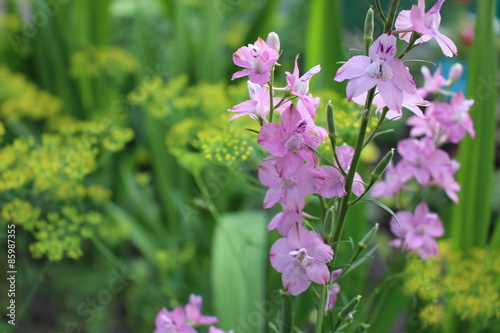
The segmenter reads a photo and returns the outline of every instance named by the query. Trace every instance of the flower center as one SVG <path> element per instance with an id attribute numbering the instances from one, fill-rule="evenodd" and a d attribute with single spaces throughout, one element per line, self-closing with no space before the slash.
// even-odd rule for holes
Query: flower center
<path id="1" fill-rule="evenodd" d="M 306 267 L 313 262 L 314 262 L 315 259 L 313 257 L 309 256 L 307 250 L 304 248 L 300 248 L 302 249 L 291 251 L 290 250 L 289 255 L 296 259 L 301 263 L 304 268 Z"/>

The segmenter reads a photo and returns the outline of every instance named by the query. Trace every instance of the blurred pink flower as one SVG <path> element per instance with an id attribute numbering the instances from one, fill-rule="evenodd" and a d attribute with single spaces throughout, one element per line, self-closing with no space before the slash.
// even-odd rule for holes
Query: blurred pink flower
<path id="1" fill-rule="evenodd" d="M 325 311 L 327 311 L 333 308 L 337 300 L 337 296 L 340 291 L 340 286 L 336 283 L 334 283 L 329 287 L 327 297 L 327 301 L 325 305 Z M 331 272 L 330 281 L 331 282 L 335 280 L 340 274 L 342 270 L 343 269 L 338 269 Z"/>
<path id="2" fill-rule="evenodd" d="M 194 333 L 198 332 L 191 325 L 210 325 L 215 323 L 218 321 L 217 317 L 211 316 L 203 316 L 201 313 L 202 297 L 197 295 L 191 294 L 189 299 L 189 303 L 183 307 L 184 306 L 179 306 L 170 312 L 165 308 L 160 310 L 155 320 L 156 326 L 154 333 Z"/>
<path id="3" fill-rule="evenodd" d="M 400 114 L 404 98 L 403 93 L 405 92 L 411 95 L 416 94 L 416 87 L 410 72 L 400 59 L 395 58 L 396 52 L 396 37 L 386 34 L 382 34 L 378 39 L 374 41 L 369 50 L 369 56 L 365 56 L 361 55 L 350 58 L 344 65 L 339 68 L 334 80 L 339 82 L 349 79 L 346 92 L 349 101 L 376 86 L 382 99 L 389 109 L 393 110 Z"/>
<path id="4" fill-rule="evenodd" d="M 441 66 L 438 66 L 432 75 L 428 67 L 422 65 L 421 72 L 424 78 L 424 83 L 422 88 L 417 89 L 418 93 L 423 99 L 430 94 L 436 93 L 440 92 L 442 87 L 446 84 L 446 80 L 441 74 Z"/>
<path id="5" fill-rule="evenodd" d="M 277 61 L 279 58 L 279 53 L 274 49 L 268 46 L 266 42 L 259 37 L 257 41 L 253 44 L 239 48 L 233 55 L 233 62 L 238 66 L 245 68 L 233 74 L 232 80 L 248 75 L 251 82 L 261 85 L 265 85 L 269 81 L 271 76 L 270 69 Z"/>
<path id="6" fill-rule="evenodd" d="M 390 243 L 396 247 L 403 246 L 403 248 L 415 252 L 424 260 L 431 256 L 438 256 L 437 244 L 435 238 L 440 237 L 444 234 L 444 227 L 438 215 L 430 211 L 426 203 L 422 201 L 416 208 L 414 214 L 406 211 L 400 211 L 396 213 L 400 225 L 399 226 L 394 218 L 390 221 L 390 229 L 399 239 Z"/>
<path id="7" fill-rule="evenodd" d="M 396 195 L 401 189 L 405 188 L 405 183 L 412 177 L 407 174 L 403 174 L 397 164 L 396 166 L 391 162 L 384 173 L 384 180 L 379 182 L 375 184 L 371 191 L 371 195 L 377 197 L 392 197 Z"/>
<path id="8" fill-rule="evenodd" d="M 213 326 L 210 326 L 209 329 L 208 333 L 226 333 L 225 331 L 222 330 Z M 233 332 L 235 331 L 231 330 L 227 332 L 228 333 L 235 333 Z"/>
<path id="9" fill-rule="evenodd" d="M 436 40 L 444 54 L 449 57 L 453 56 L 453 54 L 457 54 L 457 47 L 451 39 L 441 33 L 438 29 L 440 25 L 441 21 L 440 9 L 445 0 L 438 0 L 428 12 L 425 12 L 425 0 L 418 0 L 418 6 L 413 5 L 411 10 L 402 10 L 396 19 L 395 26 L 398 31 L 414 31 L 423 35 L 415 43 L 420 43 L 425 42 L 433 38 Z M 400 38 L 409 42 L 411 35 L 409 32 L 404 32 L 400 34 Z"/>
<path id="10" fill-rule="evenodd" d="M 473 127 L 473 122 L 468 112 L 470 108 L 474 103 L 474 100 L 466 100 L 464 95 L 460 92 L 454 95 L 449 103 L 443 102 L 434 102 L 426 109 L 426 119 L 424 120 L 412 117 L 407 120 L 407 124 L 413 126 L 410 132 L 412 136 L 417 137 L 422 135 L 431 138 L 439 145 L 449 142 L 454 143 L 459 143 L 465 136 L 467 132 L 473 139 L 475 136 L 475 131 Z"/>
<path id="11" fill-rule="evenodd" d="M 323 182 L 322 186 L 319 188 L 318 193 L 327 198 L 337 197 L 341 197 L 347 194 L 345 190 L 346 180 L 345 178 L 338 169 L 337 161 L 333 160 L 335 167 L 324 165 L 320 167 L 322 172 L 320 177 L 322 178 Z M 354 148 L 344 143 L 340 146 L 336 147 L 337 156 L 341 167 L 346 173 L 349 171 L 354 153 Z M 361 177 L 356 171 L 352 188 L 353 193 L 358 196 L 362 194 L 365 187 Z"/>
<path id="12" fill-rule="evenodd" d="M 297 295 L 305 291 L 310 285 L 311 281 L 321 284 L 327 284 L 330 277 L 330 273 L 327 264 L 333 257 L 333 251 L 331 247 L 325 244 L 321 236 L 317 233 L 312 231 L 308 231 L 301 225 L 297 223 L 290 229 L 287 237 L 281 238 L 276 241 L 271 248 L 270 253 L 271 266 L 282 274 L 282 281 L 285 288 L 291 295 Z"/>

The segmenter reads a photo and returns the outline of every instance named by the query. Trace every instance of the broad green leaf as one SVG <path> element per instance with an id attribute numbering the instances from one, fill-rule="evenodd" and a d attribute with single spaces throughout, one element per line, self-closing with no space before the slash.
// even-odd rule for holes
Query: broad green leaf
<path id="1" fill-rule="evenodd" d="M 223 215 L 216 227 L 213 235 L 212 250 L 211 281 L 214 299 L 215 311 L 219 320 L 218 327 L 227 330 L 233 329 L 239 333 L 254 333 L 262 332 L 264 327 L 267 326 L 267 320 L 261 312 L 264 299 L 266 270 L 269 263 L 266 226 L 268 222 L 263 212 L 247 212 L 230 213 Z M 257 322 L 255 318 L 257 316 L 264 319 Z"/>
<path id="2" fill-rule="evenodd" d="M 461 187 L 459 195 L 459 204 L 454 207 L 452 214 L 451 232 L 454 248 L 464 250 L 478 246 L 484 246 L 486 242 L 491 219 L 492 185 L 494 165 L 495 141 L 496 108 L 498 89 L 496 76 L 497 70 L 497 50 L 494 46 L 496 41 L 494 28 L 495 0 L 477 1 L 477 17 L 474 43 L 472 47 L 466 96 L 475 101 L 469 113 L 473 119 L 476 135 L 475 139 L 467 137 L 460 143 L 458 160 L 460 167 L 457 175 L 457 179 Z"/>
<path id="3" fill-rule="evenodd" d="M 305 50 L 305 66 L 307 70 L 320 63 L 322 70 L 311 80 L 310 89 L 314 90 L 318 88 L 329 88 L 334 90 L 341 95 L 345 94 L 345 83 L 335 83 L 333 79 L 338 68 L 337 62 L 345 60 L 344 50 L 344 46 L 342 38 L 342 25 L 341 0 L 310 0 L 309 18 Z"/>

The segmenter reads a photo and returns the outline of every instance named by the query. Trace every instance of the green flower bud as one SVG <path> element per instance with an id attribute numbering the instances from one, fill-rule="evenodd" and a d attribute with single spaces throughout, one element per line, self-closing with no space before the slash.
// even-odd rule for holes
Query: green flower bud
<path id="1" fill-rule="evenodd" d="M 377 232 L 379 227 L 379 225 L 377 222 L 374 227 L 368 232 L 358 244 L 359 247 L 366 248 L 366 247 L 372 239 Z"/>
<path id="2" fill-rule="evenodd" d="M 374 24 L 374 15 L 373 11 L 370 7 L 365 18 L 364 31 L 364 38 L 366 54 L 368 54 L 370 46 L 373 40 Z"/>
<path id="3" fill-rule="evenodd" d="M 336 136 L 337 138 L 334 116 L 334 110 L 330 100 L 327 105 L 327 125 L 329 137 L 333 148 L 334 146 L 335 148 Z"/>
<path id="4" fill-rule="evenodd" d="M 352 313 L 356 308 L 360 301 L 362 295 L 358 295 L 351 300 L 339 313 L 339 317 L 341 321 L 348 320 L 346 319 L 352 320 Z"/>
<path id="5" fill-rule="evenodd" d="M 386 169 L 393 157 L 394 153 L 394 149 L 392 148 L 377 165 L 371 175 L 372 180 L 378 180 Z"/>

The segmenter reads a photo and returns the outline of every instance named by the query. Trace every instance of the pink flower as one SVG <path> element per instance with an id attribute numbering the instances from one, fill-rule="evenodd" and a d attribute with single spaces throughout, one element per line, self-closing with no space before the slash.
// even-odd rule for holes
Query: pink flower
<path id="1" fill-rule="evenodd" d="M 341 197 L 347 194 L 345 190 L 346 180 L 345 178 L 338 169 L 338 165 L 336 161 L 334 161 L 335 167 L 324 165 L 320 167 L 322 172 L 320 176 L 323 181 L 323 185 L 319 188 L 318 193 L 327 198 L 337 197 Z M 349 171 L 354 153 L 354 148 L 344 143 L 343 145 L 336 147 L 336 151 L 341 167 L 346 173 Z M 356 171 L 352 188 L 353 193 L 358 196 L 364 192 L 364 184 L 360 175 Z"/>
<path id="2" fill-rule="evenodd" d="M 457 92 L 452 98 L 449 104 L 447 103 L 443 105 L 435 112 L 435 116 L 441 125 L 449 142 L 456 143 L 460 142 L 465 136 L 467 131 L 473 139 L 475 136 L 475 132 L 473 126 L 473 122 L 468 113 L 470 107 L 474 104 L 474 100 L 466 100 L 464 95 L 460 92 Z"/>
<path id="3" fill-rule="evenodd" d="M 417 90 L 418 94 L 423 98 L 424 98 L 430 94 L 436 93 L 440 92 L 442 87 L 446 84 L 446 80 L 441 74 L 441 66 L 438 66 L 434 73 L 435 74 L 431 74 L 429 68 L 425 66 L 421 66 L 421 72 L 424 78 L 424 83 L 423 87 Z"/>
<path id="4" fill-rule="evenodd" d="M 420 185 L 430 185 L 433 175 L 443 171 L 447 172 L 453 170 L 453 166 L 448 154 L 444 151 L 436 148 L 436 146 L 433 140 L 428 138 L 424 138 L 420 140 L 413 138 L 409 138 L 398 142 L 397 150 L 403 159 L 400 163 L 400 170 L 403 177 L 413 176 Z"/>
<path id="5" fill-rule="evenodd" d="M 294 177 L 300 171 L 304 164 L 304 159 L 313 165 L 317 165 L 317 158 L 314 152 L 308 147 L 317 148 L 319 144 L 319 138 L 312 134 L 310 126 L 311 120 L 303 119 L 295 107 L 291 104 L 282 114 L 282 124 L 272 123 L 262 126 L 257 141 L 266 150 L 277 157 L 276 164 L 278 171 L 282 177 L 287 178 Z"/>
<path id="6" fill-rule="evenodd" d="M 237 113 L 231 117 L 230 121 L 231 121 L 242 116 L 247 115 L 254 119 L 258 120 L 262 120 L 267 123 L 266 117 L 270 110 L 270 95 L 268 87 L 263 87 L 248 80 L 248 86 L 249 92 L 251 99 L 238 104 L 228 111 Z M 285 103 L 275 110 L 281 113 L 289 104 L 289 103 Z M 273 100 L 274 105 L 277 105 L 282 98 L 274 97 Z"/>
<path id="7" fill-rule="evenodd" d="M 273 217 L 269 224 L 267 228 L 268 231 L 275 229 L 277 229 L 281 235 L 286 236 L 292 226 L 296 223 L 302 223 L 302 219 L 305 214 L 300 210 L 298 206 L 294 205 L 289 205 L 285 203 L 282 203 L 282 211 Z"/>
<path id="8" fill-rule="evenodd" d="M 277 61 L 279 58 L 279 53 L 274 49 L 268 46 L 266 42 L 259 37 L 257 41 L 253 44 L 239 48 L 233 55 L 233 60 L 236 65 L 244 68 L 246 68 L 233 74 L 232 80 L 248 75 L 251 82 L 261 85 L 265 85 L 269 80 L 271 76 L 270 69 Z"/>
<path id="9" fill-rule="evenodd" d="M 399 226 L 394 218 L 390 222 L 390 226 L 391 230 L 400 240 L 392 243 L 393 246 L 403 246 L 403 248 L 416 252 L 424 261 L 430 256 L 437 256 L 438 252 L 435 238 L 440 237 L 444 234 L 444 230 L 443 225 L 438 215 L 429 211 L 427 204 L 422 201 L 416 208 L 414 214 L 406 211 L 400 211 L 396 213 L 400 225 Z"/>
<path id="10" fill-rule="evenodd" d="M 392 197 L 396 195 L 401 189 L 405 188 L 405 184 L 410 178 L 410 176 L 401 172 L 399 165 L 393 166 L 395 165 L 391 162 L 388 166 L 384 174 L 384 180 L 379 182 L 375 184 L 371 191 L 371 195 L 375 197 Z"/>
<path id="11" fill-rule="evenodd" d="M 414 31 L 423 35 L 415 42 L 418 43 L 425 42 L 433 38 L 437 41 L 442 51 L 446 56 L 450 57 L 457 53 L 457 48 L 453 41 L 443 34 L 438 30 L 441 21 L 440 10 L 444 0 L 438 0 L 428 12 L 425 12 L 425 0 L 418 0 L 418 6 L 413 5 L 411 10 L 405 10 L 401 11 L 395 22 L 396 29 L 402 31 Z M 400 38 L 406 40 L 408 43 L 411 34 L 407 32 L 400 33 Z"/>
<path id="12" fill-rule="evenodd" d="M 179 306 L 170 312 L 164 307 L 158 314 L 155 321 L 156 325 L 156 329 L 154 333 L 196 333 L 196 331 L 191 325 L 210 325 L 215 323 L 219 320 L 213 316 L 205 316 L 201 315 L 201 310 L 202 300 L 201 296 L 190 294 L 189 303 L 185 306 Z"/>
<path id="13" fill-rule="evenodd" d="M 281 238 L 276 241 L 271 248 L 270 253 L 271 266 L 282 274 L 282 281 L 285 288 L 291 295 L 297 295 L 305 291 L 309 286 L 312 281 L 319 284 L 327 284 L 329 280 L 330 275 L 327 263 L 333 259 L 333 251 L 331 247 L 325 244 L 321 236 L 315 232 L 306 230 L 302 225 L 296 223 L 290 230 L 287 237 Z"/>
<path id="14" fill-rule="evenodd" d="M 284 178 L 280 176 L 276 168 L 276 160 L 272 159 L 268 159 L 259 164 L 258 177 L 261 183 L 269 187 L 264 199 L 264 208 L 269 208 L 273 206 L 278 202 L 286 205 L 291 211 L 302 211 L 305 205 L 305 195 L 316 193 L 322 182 L 318 176 L 318 172 L 316 168 L 309 164 L 305 164 L 299 173 L 291 178 Z"/>
<path id="15" fill-rule="evenodd" d="M 186 323 L 186 318 L 184 310 L 181 305 L 170 312 L 164 307 L 158 314 L 155 320 L 156 326 L 154 333 L 196 333 L 196 331 L 193 327 Z"/>
<path id="16" fill-rule="evenodd" d="M 287 85 L 286 89 L 291 90 L 292 94 L 299 97 L 299 102 L 302 104 L 301 107 L 308 112 L 309 117 L 315 118 L 316 116 L 315 112 L 317 107 L 315 100 L 309 92 L 309 82 L 311 78 L 321 70 L 320 65 L 317 65 L 312 68 L 303 75 L 299 77 L 298 60 L 298 54 L 295 60 L 295 64 L 293 73 L 285 72 L 286 74 Z"/>
<path id="17" fill-rule="evenodd" d="M 327 311 L 333 308 L 337 300 L 337 296 L 340 291 L 340 286 L 336 283 L 334 283 L 329 287 L 327 297 L 327 301 L 325 305 L 325 311 Z M 334 281 L 340 274 L 342 270 L 338 269 L 331 272 L 330 282 Z"/>
<path id="18" fill-rule="evenodd" d="M 465 136 L 467 131 L 473 139 L 475 136 L 475 131 L 473 127 L 473 122 L 468 112 L 470 108 L 473 104 L 475 100 L 466 100 L 463 93 L 459 92 L 454 95 L 449 103 L 441 102 L 434 102 L 427 108 L 426 113 L 427 119 L 423 120 L 412 117 L 407 120 L 407 123 L 413 127 L 410 133 L 413 136 L 419 136 L 423 135 L 433 139 L 439 145 L 449 142 L 454 143 L 459 143 Z"/>
<path id="19" fill-rule="evenodd" d="M 372 44 L 369 50 L 369 56 L 355 56 L 348 60 L 344 65 L 339 68 L 334 80 L 340 82 L 346 79 L 350 80 L 347 85 L 347 96 L 349 100 L 367 91 L 376 86 L 385 104 L 392 110 L 401 113 L 404 91 L 410 95 L 416 94 L 416 87 L 412 77 L 408 70 L 400 59 L 395 58 L 396 52 L 396 37 L 387 34 L 383 34 Z"/>
<path id="20" fill-rule="evenodd" d="M 189 322 L 193 324 L 198 324 L 209 325 L 218 322 L 217 317 L 211 316 L 205 316 L 201 315 L 202 297 L 197 295 L 191 294 L 189 299 L 189 303 L 185 307 L 186 317 Z"/>

